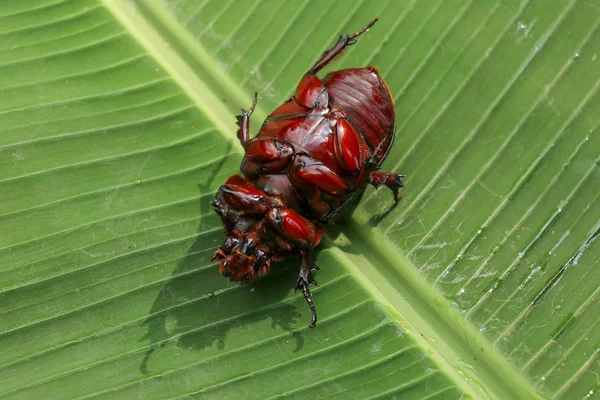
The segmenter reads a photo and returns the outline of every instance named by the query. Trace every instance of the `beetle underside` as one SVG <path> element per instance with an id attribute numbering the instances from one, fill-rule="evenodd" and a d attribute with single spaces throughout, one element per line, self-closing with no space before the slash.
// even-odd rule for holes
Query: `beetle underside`
<path id="1" fill-rule="evenodd" d="M 336 219 L 361 192 L 367 183 L 377 187 L 384 185 L 392 190 L 397 202 L 400 197 L 398 189 L 403 186 L 402 175 L 377 171 L 388 152 L 394 137 L 394 112 L 393 101 L 387 87 L 374 67 L 336 71 L 322 81 L 315 75 L 377 21 L 376 19 L 353 35 L 341 36 L 333 48 L 325 52 L 301 80 L 293 97 L 269 115 L 256 138 L 250 139 L 249 134 L 250 117 L 256 105 L 256 93 L 252 106 L 238 117 L 238 137 L 246 152 L 240 168 L 245 176 L 233 175 L 219 189 L 213 206 L 222 219 L 225 230 L 225 239 L 221 247 L 215 251 L 212 260 L 221 260 L 220 272 L 231 280 L 245 284 L 269 272 L 272 261 L 280 261 L 290 257 L 300 257 L 300 270 L 295 289 L 301 289 L 312 312 L 311 328 L 316 325 L 317 317 L 309 285 L 318 286 L 311 273 L 319 269 L 314 263 L 313 249 L 320 243 L 325 224 Z"/>

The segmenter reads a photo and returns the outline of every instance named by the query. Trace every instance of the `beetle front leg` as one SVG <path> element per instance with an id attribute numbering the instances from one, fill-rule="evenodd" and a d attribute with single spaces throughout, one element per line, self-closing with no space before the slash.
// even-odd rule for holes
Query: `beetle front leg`
<path id="1" fill-rule="evenodd" d="M 312 295 L 309 289 L 309 285 L 319 286 L 312 276 L 312 271 L 319 269 L 314 263 L 313 249 L 318 240 L 317 227 L 311 222 L 294 211 L 290 209 L 272 208 L 267 214 L 266 218 L 272 229 L 284 239 L 292 243 L 300 250 L 302 257 L 299 275 L 295 285 L 295 289 L 301 289 L 308 304 L 311 310 L 312 318 L 309 327 L 315 327 L 317 320 L 316 311 L 312 299 Z"/>
<path id="2" fill-rule="evenodd" d="M 254 188 L 250 188 L 233 184 L 225 184 L 220 187 L 217 193 L 215 200 L 211 203 L 218 214 L 224 217 L 229 217 L 237 219 L 239 216 L 248 214 L 260 216 L 265 214 L 269 208 L 266 197 L 262 191 Z"/>
<path id="3" fill-rule="evenodd" d="M 337 42 L 333 48 L 324 52 L 320 59 L 309 69 L 309 73 L 315 74 L 333 60 L 337 56 L 347 47 L 356 43 L 356 38 L 365 32 L 379 20 L 377 18 L 372 21 L 366 26 L 362 29 L 356 33 L 344 36 L 340 36 Z"/>
<path id="4" fill-rule="evenodd" d="M 254 110 L 257 103 L 257 94 L 255 91 L 253 102 L 251 107 L 247 110 L 241 109 L 242 114 L 236 117 L 237 119 L 237 123 L 239 128 L 237 132 L 237 136 L 243 146 L 249 140 L 250 130 L 250 118 Z"/>
<path id="5" fill-rule="evenodd" d="M 376 171 L 369 174 L 369 183 L 376 188 L 382 185 L 387 186 L 393 192 L 395 201 L 399 201 L 402 197 L 398 190 L 404 186 L 402 179 L 403 175 L 399 174 Z"/>
<path id="6" fill-rule="evenodd" d="M 258 137 L 248 141 L 245 145 L 245 155 L 241 164 L 241 171 L 248 177 L 253 177 L 262 174 L 277 173 L 285 170 L 289 164 L 294 153 L 294 147 L 290 144 L 281 140 L 269 137 Z"/>
<path id="7" fill-rule="evenodd" d="M 316 325 L 317 321 L 316 309 L 312 300 L 312 295 L 309 289 L 309 285 L 319 286 L 312 276 L 312 271 L 320 269 L 314 264 L 313 248 L 310 248 L 302 253 L 302 260 L 298 279 L 295 286 L 295 290 L 301 289 L 308 305 L 311 311 L 311 322 L 308 326 L 313 329 Z"/>

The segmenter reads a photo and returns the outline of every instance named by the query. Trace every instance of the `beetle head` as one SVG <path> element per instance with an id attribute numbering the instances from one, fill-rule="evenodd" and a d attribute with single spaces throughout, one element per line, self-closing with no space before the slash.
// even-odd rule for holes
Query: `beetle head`
<path id="1" fill-rule="evenodd" d="M 261 244 L 257 235 L 253 233 L 246 233 L 237 229 L 233 229 L 226 237 L 221 248 L 217 249 L 210 260 L 221 260 L 220 267 L 220 271 L 224 276 L 229 277 L 230 281 L 236 281 L 242 284 L 247 284 L 254 280 L 257 276 L 261 276 L 265 274 L 269 271 L 271 261 L 269 248 Z"/>

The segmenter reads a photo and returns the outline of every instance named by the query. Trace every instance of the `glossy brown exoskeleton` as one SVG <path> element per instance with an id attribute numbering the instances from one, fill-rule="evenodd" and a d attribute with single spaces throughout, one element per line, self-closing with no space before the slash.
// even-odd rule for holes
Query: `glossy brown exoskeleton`
<path id="1" fill-rule="evenodd" d="M 225 230 L 225 239 L 221 247 L 213 254 L 213 260 L 221 259 L 220 270 L 223 275 L 244 284 L 268 272 L 272 262 L 300 256 L 301 262 L 296 288 L 302 290 L 312 312 L 311 328 L 315 326 L 317 318 L 308 285 L 317 285 L 311 273 L 319 268 L 313 262 L 313 250 L 321 240 L 325 224 L 332 222 L 361 195 L 368 183 L 376 187 L 384 184 L 393 191 L 396 202 L 399 198 L 398 189 L 403 186 L 402 175 L 377 171 L 389 151 L 395 135 L 394 102 L 388 88 L 374 66 L 334 71 L 321 80 L 315 75 L 378 20 L 374 20 L 357 33 L 340 38 L 332 49 L 326 51 L 302 78 L 293 97 L 270 114 L 254 139 L 249 138 L 250 117 L 256 104 L 256 94 L 251 108 L 238 117 L 238 137 L 246 152 L 240 167 L 244 176 L 232 175 L 219 190 L 212 205 L 222 218 Z"/>

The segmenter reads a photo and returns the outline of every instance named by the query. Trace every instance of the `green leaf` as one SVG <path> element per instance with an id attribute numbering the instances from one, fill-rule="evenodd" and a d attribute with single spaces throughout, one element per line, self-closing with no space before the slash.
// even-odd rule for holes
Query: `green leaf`
<path id="1" fill-rule="evenodd" d="M 275 397 L 448 399 L 453 398 L 586 398 L 599 391 L 600 239 L 600 145 L 597 132 L 600 119 L 600 4 L 599 0 L 444 1 L 388 0 L 339 1 L 97 0 L 31 0 L 0 2 L 0 246 L 0 396 L 7 399 L 74 398 L 271 398 Z M 376 16 L 381 20 L 329 70 L 374 64 L 387 81 L 396 100 L 397 138 L 383 169 L 407 174 L 403 200 L 395 206 L 389 191 L 368 189 L 356 212 L 329 229 L 317 256 L 319 288 L 312 291 L 320 319 L 317 329 L 308 329 L 310 314 L 302 296 L 292 291 L 298 262 L 280 263 L 266 278 L 249 288 L 231 284 L 208 259 L 223 238 L 220 222 L 209 206 L 217 187 L 238 170 L 242 152 L 235 136 L 235 114 L 250 105 L 253 91 L 259 92 L 259 105 L 253 117 L 254 131 L 272 109 L 289 97 L 305 70 L 340 35 L 358 30 Z"/>

